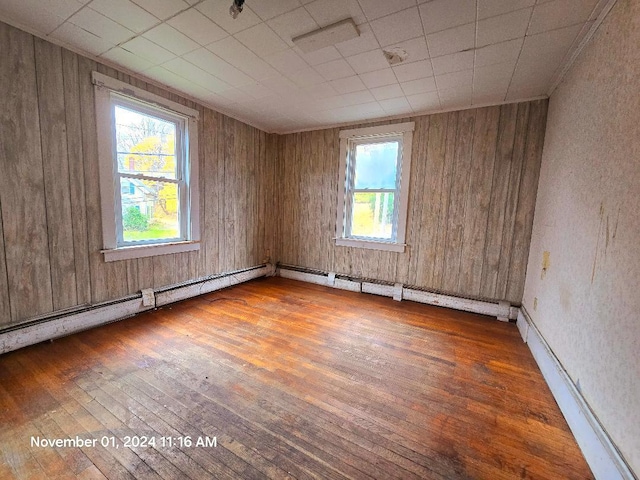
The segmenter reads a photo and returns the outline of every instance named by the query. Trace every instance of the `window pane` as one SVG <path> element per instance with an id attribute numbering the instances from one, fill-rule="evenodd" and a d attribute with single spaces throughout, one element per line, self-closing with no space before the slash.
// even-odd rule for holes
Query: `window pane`
<path id="1" fill-rule="evenodd" d="M 175 144 L 176 138 L 176 125 L 171 122 L 115 105 L 116 140 L 118 168 L 118 172 L 177 179 L 176 150 Z"/>
<path id="2" fill-rule="evenodd" d="M 122 177 L 120 179 L 122 206 L 123 238 L 125 242 L 172 239 L 180 237 L 179 207 L 178 184 L 157 181 L 141 180 Z"/>
<path id="3" fill-rule="evenodd" d="M 351 236 L 358 237 L 364 237 L 384 239 L 392 239 L 392 226 L 394 207 L 394 193 L 391 192 L 379 193 L 354 192 L 352 216 Z"/>
<path id="4" fill-rule="evenodd" d="M 354 189 L 396 189 L 396 178 L 399 141 L 393 141 L 391 142 L 356 145 L 356 156 Z"/>

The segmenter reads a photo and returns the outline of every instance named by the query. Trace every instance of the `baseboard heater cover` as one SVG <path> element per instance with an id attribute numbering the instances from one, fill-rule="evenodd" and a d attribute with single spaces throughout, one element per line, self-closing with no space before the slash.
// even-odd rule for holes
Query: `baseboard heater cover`
<path id="1" fill-rule="evenodd" d="M 622 457 L 602 425 L 593 413 L 581 393 L 570 378 L 544 338 L 531 320 L 525 308 L 521 307 L 518 314 L 517 325 L 524 341 L 529 347 L 534 357 L 582 452 L 596 479 L 601 480 L 633 480 L 637 478 Z"/>
<path id="2" fill-rule="evenodd" d="M 400 284 L 392 284 L 384 282 L 361 280 L 339 276 L 332 272 L 326 273 L 318 271 L 305 271 L 305 268 L 286 265 L 279 265 L 276 272 L 277 276 L 341 289 L 390 297 L 399 300 L 403 299 L 431 305 L 439 306 L 491 316 L 503 321 L 513 320 L 517 318 L 518 308 L 511 306 L 509 302 L 492 302 L 463 298 L 404 287 Z"/>
<path id="3" fill-rule="evenodd" d="M 5 353 L 48 340 L 55 339 L 105 324 L 125 319 L 153 308 L 143 305 L 142 294 L 70 311 L 66 314 L 59 312 L 0 331 L 0 354 Z M 226 273 L 187 283 L 163 288 L 155 292 L 155 303 L 157 307 L 245 282 L 249 280 L 263 276 L 273 275 L 275 269 L 274 265 L 267 264 L 243 270 Z"/>

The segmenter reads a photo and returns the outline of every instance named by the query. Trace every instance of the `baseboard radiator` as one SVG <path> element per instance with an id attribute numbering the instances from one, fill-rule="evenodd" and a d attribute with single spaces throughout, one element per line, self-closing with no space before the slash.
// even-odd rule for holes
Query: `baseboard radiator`
<path id="1" fill-rule="evenodd" d="M 528 346 L 542 373 L 582 452 L 596 479 L 601 480 L 633 480 L 637 479 L 629 466 L 618 451 L 605 429 L 588 405 L 582 394 L 573 382 L 552 350 L 531 319 L 525 307 L 521 307 L 517 319 L 517 326 L 524 341 Z"/>
<path id="2" fill-rule="evenodd" d="M 285 278 L 293 279 L 350 291 L 366 293 L 390 297 L 397 301 L 406 300 L 491 316 L 493 316 L 502 321 L 517 320 L 518 308 L 505 301 L 491 301 L 465 298 L 408 287 L 398 283 L 393 284 L 369 279 L 356 279 L 331 272 L 326 272 L 288 265 L 279 264 L 276 271 L 276 275 Z"/>
<path id="3" fill-rule="evenodd" d="M 256 278 L 275 274 L 275 265 L 266 264 L 250 268 L 206 277 L 192 281 L 165 287 L 155 290 L 144 290 L 138 294 L 112 301 L 77 308 L 35 318 L 23 323 L 0 330 L 0 354 L 95 327 L 124 319 L 149 310 L 182 300 L 211 292 L 248 281 Z"/>

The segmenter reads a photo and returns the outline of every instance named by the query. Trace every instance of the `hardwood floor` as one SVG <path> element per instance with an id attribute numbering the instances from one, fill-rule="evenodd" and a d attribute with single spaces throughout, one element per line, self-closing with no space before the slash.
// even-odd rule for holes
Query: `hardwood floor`
<path id="1" fill-rule="evenodd" d="M 593 478 L 552 396 L 515 326 L 482 316 L 273 278 L 257 280 L 106 326 L 0 356 L 0 478 L 176 478 L 467 479 L 582 479 Z M 77 438 L 96 441 L 95 447 L 39 447 L 30 439 L 38 437 L 51 441 Z M 143 437 L 154 438 L 155 446 L 136 444 Z M 214 437 L 217 446 L 195 446 Z M 130 448 L 124 446 L 127 437 L 133 438 Z"/>

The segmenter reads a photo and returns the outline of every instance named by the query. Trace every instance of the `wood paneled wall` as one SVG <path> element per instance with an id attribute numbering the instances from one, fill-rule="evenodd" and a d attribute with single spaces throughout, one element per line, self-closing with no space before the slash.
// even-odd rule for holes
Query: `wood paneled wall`
<path id="1" fill-rule="evenodd" d="M 546 119 L 547 100 L 416 117 L 411 177 L 406 252 L 399 253 L 335 246 L 336 197 L 338 191 L 339 141 L 337 128 L 279 136 L 277 155 L 281 212 L 278 237 L 279 242 L 278 260 L 283 263 L 358 277 L 396 282 L 460 296 L 490 299 L 505 299 L 518 304 L 522 297 Z"/>
<path id="2" fill-rule="evenodd" d="M 0 327 L 71 307 L 121 298 L 149 287 L 155 288 L 262 263 L 273 253 L 276 215 L 272 198 L 276 173 L 267 150 L 276 138 L 247 125 L 80 56 L 0 22 L 0 162 Z M 199 110 L 201 250 L 193 252 L 105 263 L 101 254 L 102 236 L 93 85 L 90 76 L 93 69 Z"/>

